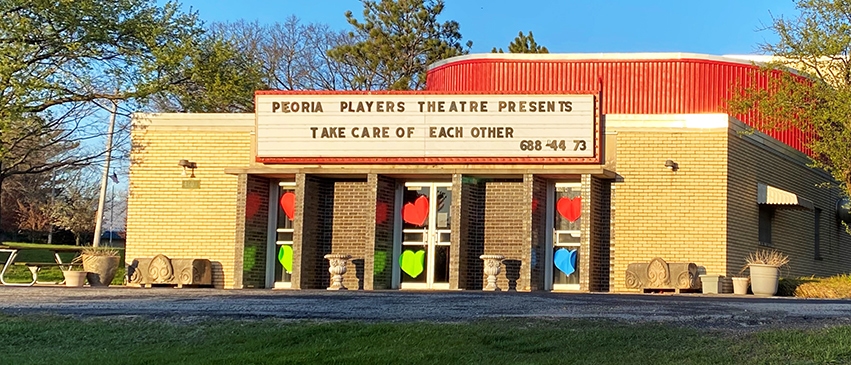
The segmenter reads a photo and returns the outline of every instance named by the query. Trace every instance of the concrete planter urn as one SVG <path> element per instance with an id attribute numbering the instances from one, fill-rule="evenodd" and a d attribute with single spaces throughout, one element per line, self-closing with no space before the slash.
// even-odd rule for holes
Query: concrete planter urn
<path id="1" fill-rule="evenodd" d="M 484 273 L 487 277 L 487 285 L 482 289 L 485 291 L 500 291 L 496 284 L 497 276 L 501 270 L 501 262 L 506 258 L 502 255 L 481 255 L 480 259 L 484 260 Z"/>
<path id="2" fill-rule="evenodd" d="M 777 292 L 780 272 L 779 267 L 771 265 L 761 264 L 750 264 L 749 267 L 750 273 L 751 289 L 755 295 L 766 296 L 774 296 Z"/>
<path id="3" fill-rule="evenodd" d="M 94 255 L 82 254 L 83 268 L 87 273 L 86 277 L 91 287 L 106 287 L 110 285 L 116 274 L 120 258 L 119 256 L 101 255 Z"/>
<path id="4" fill-rule="evenodd" d="M 352 258 L 352 255 L 333 254 L 328 254 L 323 257 L 329 261 L 329 272 L 332 277 L 331 284 L 326 290 L 349 290 L 342 284 L 343 276 L 348 271 L 346 267 L 348 260 Z"/>
<path id="5" fill-rule="evenodd" d="M 69 287 L 81 287 L 85 285 L 86 279 L 88 273 L 85 271 L 63 270 L 63 274 L 65 279 L 65 285 Z"/>
<path id="6" fill-rule="evenodd" d="M 748 290 L 749 284 L 749 277 L 734 277 L 732 278 L 734 294 L 737 295 L 746 295 Z"/>

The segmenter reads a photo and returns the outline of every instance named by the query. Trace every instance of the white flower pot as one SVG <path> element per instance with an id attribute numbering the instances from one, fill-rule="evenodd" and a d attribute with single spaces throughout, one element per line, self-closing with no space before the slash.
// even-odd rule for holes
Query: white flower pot
<path id="1" fill-rule="evenodd" d="M 85 284 L 86 280 L 87 272 L 85 271 L 62 271 L 65 279 L 65 285 L 71 287 L 81 287 Z"/>
<path id="2" fill-rule="evenodd" d="M 721 275 L 699 275 L 702 286 L 702 294 L 719 294 L 721 289 Z"/>
<path id="3" fill-rule="evenodd" d="M 758 264 L 750 264 L 749 267 L 750 273 L 751 289 L 755 295 L 768 296 L 774 296 L 777 292 L 779 280 L 779 268 L 775 266 Z"/>
<path id="4" fill-rule="evenodd" d="M 749 278 L 745 277 L 732 277 L 734 294 L 739 295 L 746 295 L 749 285 Z"/>

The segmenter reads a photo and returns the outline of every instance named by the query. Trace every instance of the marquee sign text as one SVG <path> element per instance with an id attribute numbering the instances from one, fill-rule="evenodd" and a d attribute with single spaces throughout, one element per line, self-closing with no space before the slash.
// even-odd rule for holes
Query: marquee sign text
<path id="1" fill-rule="evenodd" d="M 431 95 L 403 94 L 371 95 L 346 94 L 330 95 L 281 94 L 277 95 L 257 95 L 257 159 L 296 158 L 301 160 L 313 158 L 386 158 L 390 159 L 409 158 L 413 160 L 435 158 L 516 158 L 594 159 L 598 157 L 599 129 L 594 95 Z"/>

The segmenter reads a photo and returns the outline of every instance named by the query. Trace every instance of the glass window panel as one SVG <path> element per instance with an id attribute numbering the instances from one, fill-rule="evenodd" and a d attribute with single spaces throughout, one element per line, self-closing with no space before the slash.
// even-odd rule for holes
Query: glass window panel
<path id="1" fill-rule="evenodd" d="M 291 231 L 286 231 L 282 232 L 277 232 L 277 234 L 276 241 L 281 242 L 292 242 L 293 240 L 293 234 L 295 234 Z"/>
<path id="2" fill-rule="evenodd" d="M 277 210 L 276 235 L 276 241 L 289 243 L 291 244 L 278 244 L 272 258 L 274 262 L 274 278 L 275 282 L 291 282 L 291 273 L 286 270 L 279 259 L 285 246 L 290 249 L 292 248 L 291 242 L 293 241 L 293 220 L 288 216 L 281 203 L 281 199 L 286 193 L 295 194 L 295 187 L 291 185 L 287 186 L 281 186 L 275 206 Z M 294 210 L 289 213 L 294 214 Z M 292 251 L 290 250 L 290 256 Z"/>
<path id="3" fill-rule="evenodd" d="M 557 187 L 555 192 L 554 217 L 554 230 L 572 230 L 579 231 L 581 226 L 581 217 L 580 215 L 583 202 L 581 200 L 581 189 L 578 187 Z"/>
<path id="4" fill-rule="evenodd" d="M 449 283 L 449 266 L 450 250 L 450 246 L 436 246 L 435 251 L 434 283 Z"/>
<path id="5" fill-rule="evenodd" d="M 449 244 L 451 239 L 451 233 L 449 232 L 444 232 L 439 234 L 439 242 L 437 243 L 444 244 Z"/>
<path id="6" fill-rule="evenodd" d="M 295 193 L 294 188 L 292 187 L 283 187 L 280 192 L 278 199 L 275 205 L 277 206 L 277 228 L 282 229 L 293 229 L 293 220 L 288 217 L 281 204 L 281 198 L 287 193 Z"/>
<path id="7" fill-rule="evenodd" d="M 556 244 L 562 245 L 569 244 L 579 244 L 581 239 L 578 232 L 557 232 L 557 239 Z"/>
<path id="8" fill-rule="evenodd" d="M 579 271 L 581 255 L 578 248 L 571 248 L 555 247 L 553 255 L 554 260 L 553 265 L 553 284 L 579 284 Z M 562 249 L 564 249 L 569 252 L 575 250 L 576 258 L 575 263 L 568 264 L 564 260 L 563 254 L 557 252 Z M 564 272 L 569 271 L 572 266 L 573 270 L 569 275 Z"/>
<path id="9" fill-rule="evenodd" d="M 410 245 L 412 246 L 405 246 L 401 256 L 400 255 L 401 279 L 402 283 L 427 283 L 427 272 L 426 268 L 428 260 L 428 251 L 422 246 Z"/>
<path id="10" fill-rule="evenodd" d="M 421 232 L 414 233 L 406 232 L 404 233 L 403 234 L 403 242 L 424 242 L 424 240 L 425 234 Z"/>
<path id="11" fill-rule="evenodd" d="M 293 247 L 290 245 L 277 245 L 274 259 L 275 263 L 274 267 L 275 269 L 274 278 L 275 276 L 275 282 L 291 282 L 291 275 L 292 273 L 285 270 L 280 260 L 278 259 L 284 246 Z"/>
<path id="12" fill-rule="evenodd" d="M 768 246 L 772 246 L 772 224 L 774 216 L 774 209 L 771 207 L 763 204 L 759 205 L 758 225 L 758 237 L 760 245 Z"/>
<path id="13" fill-rule="evenodd" d="M 451 218 L 450 213 L 451 209 L 452 193 L 447 187 L 437 187 L 437 214 L 436 218 L 437 224 L 437 229 L 449 229 L 451 224 Z"/>
<path id="14" fill-rule="evenodd" d="M 401 214 L 403 221 L 403 229 L 428 228 L 429 224 L 428 216 L 430 208 L 430 189 L 426 187 L 415 190 L 409 186 L 404 192 L 402 210 Z"/>

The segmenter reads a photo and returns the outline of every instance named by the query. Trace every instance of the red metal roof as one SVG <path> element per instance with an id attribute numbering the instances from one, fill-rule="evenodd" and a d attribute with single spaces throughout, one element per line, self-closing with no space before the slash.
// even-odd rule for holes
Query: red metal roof
<path id="1" fill-rule="evenodd" d="M 575 93 L 581 90 L 594 90 L 602 95 L 602 114 L 670 114 L 725 113 L 726 101 L 730 99 L 737 83 L 747 84 L 751 80 L 765 86 L 768 76 L 762 73 L 753 73 L 759 68 L 748 61 L 693 54 L 564 54 L 536 55 L 484 54 L 456 57 L 432 65 L 427 77 L 427 91 L 432 92 L 510 93 Z M 762 130 L 757 113 L 733 116 L 804 153 L 811 154 L 805 146 L 805 134 L 797 130 Z"/>

